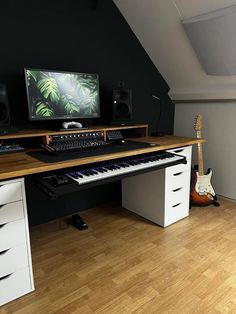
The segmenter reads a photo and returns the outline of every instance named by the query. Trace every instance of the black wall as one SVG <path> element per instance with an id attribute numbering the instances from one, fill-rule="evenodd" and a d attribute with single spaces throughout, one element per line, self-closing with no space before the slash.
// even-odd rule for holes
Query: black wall
<path id="1" fill-rule="evenodd" d="M 172 133 L 173 128 L 174 106 L 167 95 L 169 88 L 151 61 L 115 5 L 111 0 L 99 0 L 95 11 L 93 5 L 97 1 L 89 0 L 2 0 L 0 4 L 0 20 L 1 38 L 0 61 L 0 81 L 7 84 L 11 109 L 12 123 L 23 128 L 59 128 L 61 122 L 29 122 L 27 107 L 23 68 L 28 67 L 91 73 L 99 73 L 100 82 L 101 119 L 84 121 L 85 124 L 96 124 L 107 123 L 111 120 L 112 96 L 112 89 L 117 87 L 117 81 L 124 81 L 127 88 L 132 89 L 133 97 L 133 115 L 136 123 L 149 123 L 151 132 L 156 130 L 159 111 L 159 102 L 150 96 L 154 94 L 161 97 L 163 110 L 160 129 L 167 133 Z"/>

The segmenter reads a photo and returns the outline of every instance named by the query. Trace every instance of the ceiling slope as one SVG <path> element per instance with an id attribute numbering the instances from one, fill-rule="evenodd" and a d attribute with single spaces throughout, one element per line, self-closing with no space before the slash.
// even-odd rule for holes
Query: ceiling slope
<path id="1" fill-rule="evenodd" d="M 178 101 L 220 100 L 225 99 L 229 100 L 236 99 L 236 76 L 215 76 L 207 75 L 202 68 L 188 39 L 181 24 L 182 19 L 190 18 L 194 16 L 230 6 L 236 4 L 236 0 L 138 0 L 113 0 L 129 24 L 131 28 L 159 71 L 162 75 L 170 87 L 169 95 L 173 100 Z"/>

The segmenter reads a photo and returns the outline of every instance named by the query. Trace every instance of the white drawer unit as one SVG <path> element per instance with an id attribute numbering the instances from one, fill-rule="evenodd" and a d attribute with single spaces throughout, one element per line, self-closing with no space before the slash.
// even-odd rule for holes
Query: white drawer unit
<path id="1" fill-rule="evenodd" d="M 186 185 L 185 185 L 169 191 L 165 191 L 165 206 L 176 206 L 174 205 L 184 202 L 182 201 L 186 199 L 186 194 L 189 193 L 189 187 Z"/>
<path id="2" fill-rule="evenodd" d="M 185 199 L 181 201 L 179 200 L 178 202 L 171 205 L 165 207 L 165 215 L 164 222 L 163 226 L 165 227 L 182 219 L 188 216 L 189 216 L 189 202 Z"/>
<path id="3" fill-rule="evenodd" d="M 176 149 L 167 150 L 167 152 L 168 152 L 181 155 L 182 156 L 184 156 L 188 159 L 186 160 L 190 160 L 191 163 L 192 147 L 193 146 L 184 146 L 186 147 L 174 148 Z"/>
<path id="4" fill-rule="evenodd" d="M 17 271 L 18 270 L 28 267 L 28 262 L 29 264 L 28 258 L 28 254 L 27 250 L 26 243 L 1 251 L 0 254 L 0 266 L 1 264 L 0 273 L 0 278 Z"/>
<path id="5" fill-rule="evenodd" d="M 17 271 L 9 274 L 0 278 L 0 305 L 2 305 L 19 297 L 31 291 L 32 291 L 32 287 L 31 276 L 29 267 Z"/>
<path id="6" fill-rule="evenodd" d="M 179 171 L 179 170 L 173 172 L 171 171 L 169 172 L 167 168 L 165 174 L 165 181 L 166 191 L 171 191 L 189 185 L 190 173 L 190 169 L 187 169 L 183 171 Z"/>
<path id="7" fill-rule="evenodd" d="M 19 201 L 15 202 L 6 204 L 0 205 L 0 225 L 13 221 L 21 219 L 25 219 L 24 218 L 23 201 Z"/>
<path id="8" fill-rule="evenodd" d="M 19 245 L 26 242 L 25 222 L 24 219 L 20 219 L 22 220 L 18 220 L 0 225 L 0 252 L 4 251 L 5 250 Z"/>
<path id="9" fill-rule="evenodd" d="M 23 197 L 22 192 L 22 186 L 21 182 L 12 182 L 10 183 L 0 182 L 0 205 L 6 204 L 20 200 L 22 200 Z"/>
<path id="10" fill-rule="evenodd" d="M 184 156 L 187 158 L 187 164 L 182 164 L 151 172 L 139 175 L 122 180 L 122 206 L 127 209 L 161 226 L 165 227 L 189 215 L 190 175 L 191 171 L 191 146 L 183 147 L 167 151 Z"/>
<path id="11" fill-rule="evenodd" d="M 30 244 L 29 235 L 27 211 L 24 184 L 24 179 L 18 179 L 0 182 L 0 306 L 21 296 L 34 290 Z"/>

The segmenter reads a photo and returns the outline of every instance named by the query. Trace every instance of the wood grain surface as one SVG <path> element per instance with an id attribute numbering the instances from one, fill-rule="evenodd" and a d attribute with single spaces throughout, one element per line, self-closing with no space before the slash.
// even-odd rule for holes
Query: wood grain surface
<path id="1" fill-rule="evenodd" d="M 147 130 L 149 125 L 145 124 L 139 124 L 141 125 L 120 126 L 96 126 L 90 127 L 86 129 L 77 129 L 60 131 L 50 130 L 25 130 L 17 132 L 18 133 L 4 135 L 0 135 L 0 140 L 23 138 L 43 137 L 48 135 L 52 135 L 69 134 L 75 133 L 90 132 L 99 131 L 120 130 L 141 129 Z"/>
<path id="2" fill-rule="evenodd" d="M 78 155 L 78 159 L 68 160 L 59 162 L 51 163 L 45 163 L 33 157 L 29 156 L 26 152 L 12 153 L 8 154 L 0 155 L 0 180 L 8 179 L 38 173 L 60 169 L 97 162 L 109 160 L 131 156 L 174 148 L 190 145 L 192 145 L 205 141 L 202 139 L 188 138 L 182 137 L 167 136 L 163 137 L 148 137 L 138 138 L 135 140 L 155 144 L 159 144 L 159 146 L 150 146 L 150 147 L 123 152 L 94 156 L 83 158 L 79 158 L 79 152 Z"/>
<path id="3" fill-rule="evenodd" d="M 72 226 L 68 226 L 62 221 L 56 221 L 32 228 L 31 236 L 33 263 L 36 291 L 4 306 L 0 310 L 0 314 L 91 314 L 170 313 L 181 314 L 236 313 L 236 247 L 235 243 L 236 225 L 236 204 L 222 199 L 220 208 L 210 206 L 206 208 L 191 208 L 189 217 L 164 229 L 115 205 L 111 206 L 104 206 L 86 211 L 82 215 L 89 226 L 88 230 L 80 232 Z"/>

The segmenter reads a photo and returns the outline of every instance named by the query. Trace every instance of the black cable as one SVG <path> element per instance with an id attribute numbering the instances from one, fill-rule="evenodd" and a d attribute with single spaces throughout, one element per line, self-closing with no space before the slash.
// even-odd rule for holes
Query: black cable
<path id="1" fill-rule="evenodd" d="M 152 97 L 158 100 L 159 102 L 159 114 L 157 122 L 157 131 L 152 133 L 151 132 L 151 136 L 160 137 L 164 136 L 164 133 L 160 131 L 159 130 L 160 120 L 161 122 L 162 110 L 163 110 L 162 105 L 161 99 L 157 96 L 153 94 Z"/>

